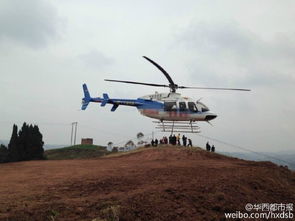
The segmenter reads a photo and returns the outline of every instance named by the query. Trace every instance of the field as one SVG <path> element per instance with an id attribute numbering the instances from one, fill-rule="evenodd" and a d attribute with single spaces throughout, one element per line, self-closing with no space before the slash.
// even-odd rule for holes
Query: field
<path id="1" fill-rule="evenodd" d="M 269 162 L 258 162 L 246 161 L 206 152 L 198 148 L 186 148 L 166 146 L 158 148 L 145 148 L 129 153 L 110 155 L 105 157 L 90 159 L 56 160 L 35 161 L 0 164 L 0 220 L 110 220 L 224 220 L 224 212 L 234 212 L 238 210 L 245 212 L 245 204 L 250 203 L 295 203 L 295 174 L 286 168 L 278 166 Z"/>

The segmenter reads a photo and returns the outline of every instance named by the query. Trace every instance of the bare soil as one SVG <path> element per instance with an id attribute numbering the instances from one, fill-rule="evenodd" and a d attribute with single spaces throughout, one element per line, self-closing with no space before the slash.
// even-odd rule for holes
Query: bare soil
<path id="1" fill-rule="evenodd" d="M 269 162 L 252 162 L 228 157 L 194 148 L 160 147 L 162 148 L 147 148 L 132 153 L 103 158 L 74 160 L 58 160 L 36 161 L 0 164 L 0 220 L 97 220 L 225 220 L 224 216 L 225 212 L 245 211 L 245 204 L 250 203 L 295 203 L 295 175 L 292 171 Z"/>

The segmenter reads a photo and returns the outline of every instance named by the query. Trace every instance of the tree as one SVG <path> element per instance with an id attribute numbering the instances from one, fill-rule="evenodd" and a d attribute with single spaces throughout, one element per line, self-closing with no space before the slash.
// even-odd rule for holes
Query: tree
<path id="1" fill-rule="evenodd" d="M 24 123 L 19 133 L 16 125 L 13 126 L 13 130 L 9 145 L 8 144 L 9 160 L 10 161 L 34 160 L 40 159 L 44 159 L 43 155 L 44 151 L 43 146 L 44 145 L 43 138 L 42 134 L 41 134 L 37 125 L 29 125 L 25 123 Z"/>
<path id="2" fill-rule="evenodd" d="M 8 162 L 9 161 L 8 156 L 8 151 L 7 147 L 2 144 L 0 146 L 0 163 Z"/>
<path id="3" fill-rule="evenodd" d="M 125 147 L 132 146 L 134 146 L 134 142 L 131 140 L 130 140 L 126 142 Z"/>
<path id="4" fill-rule="evenodd" d="M 11 138 L 8 146 L 8 150 L 9 154 L 8 153 L 9 159 L 9 161 L 13 161 L 12 162 L 21 160 L 21 151 L 18 144 L 18 130 L 17 125 L 13 125 L 13 130 Z"/>
<path id="5" fill-rule="evenodd" d="M 145 135 L 141 132 L 140 132 L 138 133 L 137 134 L 137 139 L 139 139 L 139 140 L 143 138 L 144 136 Z"/>
<path id="6" fill-rule="evenodd" d="M 137 133 L 137 141 L 138 139 L 137 145 L 142 145 L 146 142 L 143 141 L 144 135 L 142 132 L 138 132 L 140 133 Z"/>
<path id="7" fill-rule="evenodd" d="M 43 147 L 44 143 L 43 141 L 43 137 L 39 130 L 38 126 L 37 125 L 31 126 L 33 125 L 30 125 L 31 135 L 31 142 L 28 143 L 29 149 L 30 150 L 29 154 L 32 160 L 33 159 L 43 159 L 44 150 Z"/>

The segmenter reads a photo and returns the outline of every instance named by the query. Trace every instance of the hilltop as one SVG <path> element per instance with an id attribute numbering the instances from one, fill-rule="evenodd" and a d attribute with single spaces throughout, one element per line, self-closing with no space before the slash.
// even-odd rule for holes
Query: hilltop
<path id="1" fill-rule="evenodd" d="M 99 157 L 103 156 L 109 153 L 106 149 L 106 147 L 94 145 L 75 145 L 73 146 L 65 147 L 61 148 L 46 150 L 44 153 L 46 159 L 51 160 L 76 159 L 85 159 Z"/>
<path id="2" fill-rule="evenodd" d="M 54 160 L 11 163 L 0 166 L 0 220 L 122 220 L 224 220 L 224 212 L 234 212 L 238 210 L 245 212 L 246 203 L 295 203 L 295 175 L 292 171 L 269 162 L 259 162 L 247 161 L 207 152 L 198 148 L 185 148 L 167 146 L 159 148 L 144 148 L 128 153 L 119 153 L 100 158 L 90 159 L 68 160 L 52 161 Z"/>

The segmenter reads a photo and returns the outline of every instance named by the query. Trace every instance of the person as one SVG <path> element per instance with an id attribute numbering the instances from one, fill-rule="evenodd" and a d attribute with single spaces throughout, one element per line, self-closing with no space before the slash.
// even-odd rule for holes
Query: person
<path id="1" fill-rule="evenodd" d="M 176 145 L 176 139 L 177 139 L 175 135 L 175 133 L 172 137 L 172 144 L 175 145 Z"/>
<path id="2" fill-rule="evenodd" d="M 155 139 L 155 146 L 158 146 L 158 139 Z"/>
<path id="3" fill-rule="evenodd" d="M 186 146 L 187 140 L 187 138 L 184 134 L 182 138 L 183 144 L 183 146 Z"/>
<path id="4" fill-rule="evenodd" d="M 181 146 L 180 145 L 180 135 L 179 133 L 176 137 L 177 145 Z"/>
<path id="5" fill-rule="evenodd" d="M 155 144 L 153 139 L 152 138 L 151 145 L 154 146 L 154 144 Z"/>
<path id="6" fill-rule="evenodd" d="M 188 146 L 191 146 L 192 148 L 192 140 L 190 139 L 188 139 Z"/>
<path id="7" fill-rule="evenodd" d="M 164 136 L 163 141 L 164 139 L 164 144 L 168 144 L 168 140 L 166 136 Z"/>
<path id="8" fill-rule="evenodd" d="M 169 137 L 169 144 L 172 144 L 173 143 L 172 138 L 172 133 Z"/>
<path id="9" fill-rule="evenodd" d="M 211 152 L 215 152 L 215 147 L 216 146 L 212 145 L 211 150 Z"/>
<path id="10" fill-rule="evenodd" d="M 206 150 L 210 152 L 211 147 L 208 141 L 206 144 Z"/>

